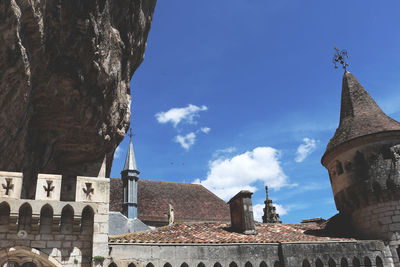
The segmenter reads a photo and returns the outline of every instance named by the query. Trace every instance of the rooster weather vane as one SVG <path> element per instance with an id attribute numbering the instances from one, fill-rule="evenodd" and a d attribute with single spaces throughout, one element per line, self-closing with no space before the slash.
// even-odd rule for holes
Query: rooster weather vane
<path id="1" fill-rule="evenodd" d="M 333 62 L 335 66 L 335 70 L 336 69 L 338 68 L 338 64 L 341 64 L 344 70 L 347 71 L 347 67 L 350 65 L 347 63 L 347 59 L 349 58 L 347 51 L 348 50 L 342 49 L 344 50 L 340 50 L 335 46 L 334 45 L 335 53 L 333 58 Z"/>

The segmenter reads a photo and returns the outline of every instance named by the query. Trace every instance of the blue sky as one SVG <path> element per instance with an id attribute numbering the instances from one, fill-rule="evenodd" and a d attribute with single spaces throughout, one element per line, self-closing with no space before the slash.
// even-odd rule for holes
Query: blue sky
<path id="1" fill-rule="evenodd" d="M 131 80 L 132 108 L 131 124 L 135 134 L 134 143 L 137 165 L 143 179 L 183 182 L 200 182 L 226 200 L 240 189 L 254 190 L 253 201 L 256 217 L 260 217 L 265 196 L 264 184 L 271 186 L 270 195 L 281 211 L 281 218 L 285 223 L 298 222 L 303 219 L 317 217 L 329 218 L 336 213 L 327 172 L 320 163 L 320 159 L 338 124 L 343 69 L 334 69 L 332 61 L 334 45 L 348 50 L 350 56 L 348 69 L 354 74 L 385 112 L 400 121 L 400 68 L 399 1 L 364 1 L 278 0 L 161 1 L 157 3 L 144 61 Z M 125 138 L 119 147 L 110 176 L 119 178 L 130 138 Z"/>

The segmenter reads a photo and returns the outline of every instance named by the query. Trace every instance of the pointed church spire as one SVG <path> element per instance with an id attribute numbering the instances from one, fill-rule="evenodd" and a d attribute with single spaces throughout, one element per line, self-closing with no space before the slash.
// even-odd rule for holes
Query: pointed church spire
<path id="1" fill-rule="evenodd" d="M 129 133 L 130 139 L 129 149 L 127 153 L 125 162 L 124 166 L 123 171 L 128 171 L 126 170 L 133 171 L 137 171 L 137 169 L 135 157 L 133 148 L 132 139 L 133 133 L 132 135 L 132 131 L 130 128 L 130 135 Z"/>
<path id="2" fill-rule="evenodd" d="M 130 129 L 130 143 L 128 152 L 126 158 L 124 168 L 121 173 L 121 177 L 123 181 L 123 189 L 124 187 L 123 196 L 123 213 L 127 218 L 132 219 L 137 218 L 137 195 L 139 175 L 140 173 L 137 169 L 136 164 L 135 157 L 133 149 L 132 138 L 133 135 Z"/>
<path id="3" fill-rule="evenodd" d="M 347 71 L 345 71 L 343 78 L 341 102 L 340 122 L 335 134 L 328 144 L 326 153 L 339 145 L 355 138 L 376 133 L 396 130 L 400 130 L 400 123 L 394 120 L 385 114 L 376 103 L 369 94 L 357 80 L 354 75 Z"/>

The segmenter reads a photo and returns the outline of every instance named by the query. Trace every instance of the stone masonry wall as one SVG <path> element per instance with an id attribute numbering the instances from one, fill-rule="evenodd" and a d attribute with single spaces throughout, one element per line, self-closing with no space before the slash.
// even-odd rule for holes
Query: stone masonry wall
<path id="1" fill-rule="evenodd" d="M 116 265 L 122 267 L 126 267 L 132 263 L 138 267 L 149 267 L 149 262 L 155 267 L 163 267 L 167 262 L 172 266 L 180 266 L 184 263 L 191 267 L 197 266 L 201 263 L 208 267 L 217 266 L 228 266 L 233 262 L 240 266 L 244 266 L 248 262 L 253 266 L 259 266 L 263 262 L 269 266 L 273 266 L 277 261 L 279 264 L 278 248 L 278 244 L 239 244 L 217 245 L 210 244 L 208 245 L 197 244 L 191 245 L 172 245 L 164 244 L 154 245 L 122 244 L 110 244 L 111 253 L 110 256 Z M 111 263 L 108 260 L 107 264 Z"/>
<path id="2" fill-rule="evenodd" d="M 177 267 L 181 266 L 190 267 L 254 267 L 280 267 L 335 266 L 356 266 L 357 261 L 363 266 L 368 266 L 365 262 L 370 261 L 372 266 L 378 266 L 379 260 L 381 260 L 385 267 L 390 267 L 394 266 L 391 251 L 382 241 L 355 241 L 353 242 L 305 242 L 287 243 L 255 244 L 210 244 L 206 245 L 202 244 L 181 245 L 161 244 L 110 244 L 110 248 L 111 252 L 110 257 L 105 263 L 109 266 L 118 267 L 161 267 L 170 266 Z M 323 265 L 317 265 L 318 262 Z"/>
<path id="3" fill-rule="evenodd" d="M 28 254 L 29 249 L 35 249 L 61 266 L 92 266 L 92 256 L 108 256 L 108 224 L 109 202 L 109 179 L 100 177 L 77 177 L 75 201 L 60 201 L 61 187 L 61 175 L 39 174 L 36 190 L 35 200 L 20 199 L 22 179 L 22 173 L 0 172 L 0 255 L 9 255 L 12 250 L 16 255 L 20 251 L 18 258 L 22 260 L 25 254 L 29 258 L 32 253 Z M 12 259 L 4 256 L 0 258 L 0 266 Z M 38 262 L 44 266 L 50 266 L 45 262 Z"/>

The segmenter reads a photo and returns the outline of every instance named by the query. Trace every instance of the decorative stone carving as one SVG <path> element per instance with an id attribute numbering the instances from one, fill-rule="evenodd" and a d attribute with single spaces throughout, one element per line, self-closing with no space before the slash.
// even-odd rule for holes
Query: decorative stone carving
<path id="1" fill-rule="evenodd" d="M 276 208 L 273 204 L 273 202 L 270 198 L 269 200 L 268 187 L 268 186 L 265 187 L 266 193 L 266 200 L 264 201 L 265 205 L 264 209 L 264 215 L 262 216 L 263 222 L 264 223 L 281 223 L 279 214 L 276 212 Z"/>

